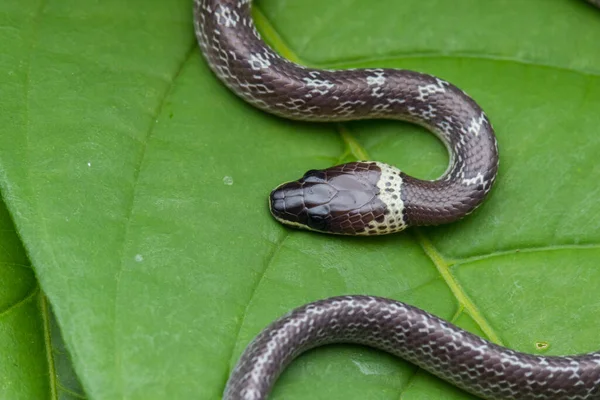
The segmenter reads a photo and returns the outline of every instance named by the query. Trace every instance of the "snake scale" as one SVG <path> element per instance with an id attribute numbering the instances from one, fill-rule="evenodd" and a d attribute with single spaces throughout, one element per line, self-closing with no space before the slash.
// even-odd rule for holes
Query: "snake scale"
<path id="1" fill-rule="evenodd" d="M 429 181 L 416 179 L 387 164 L 373 161 L 352 162 L 323 170 L 309 170 L 301 179 L 281 185 L 270 193 L 269 207 L 273 217 L 287 225 L 327 233 L 347 235 L 381 235 L 400 231 L 410 226 L 443 224 L 461 219 L 480 205 L 493 185 L 498 170 L 498 147 L 491 123 L 476 102 L 455 86 L 437 77 L 408 70 L 382 69 L 320 70 L 298 65 L 277 54 L 261 38 L 251 18 L 251 0 L 194 0 L 194 26 L 199 45 L 211 69 L 222 82 L 241 98 L 260 109 L 284 118 L 312 121 L 343 121 L 372 118 L 398 119 L 418 124 L 435 133 L 446 146 L 450 155 L 449 167 L 439 180 Z M 224 394 L 226 400 L 259 400 L 267 397 L 280 373 L 293 359 L 306 350 L 328 343 L 357 343 L 383 350 L 403 358 L 466 391 L 485 399 L 544 400 L 583 400 L 600 399 L 600 352 L 573 356 L 534 356 L 498 346 L 420 309 L 394 300 L 371 296 L 353 295 L 325 299 L 302 306 L 275 321 L 260 333 L 246 349 L 229 377 Z M 587 1 L 600 7 L 600 0 Z"/>

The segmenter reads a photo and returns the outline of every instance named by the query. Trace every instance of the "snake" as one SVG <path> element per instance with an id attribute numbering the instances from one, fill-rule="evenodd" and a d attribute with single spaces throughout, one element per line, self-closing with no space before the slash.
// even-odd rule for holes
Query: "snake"
<path id="1" fill-rule="evenodd" d="M 271 215 L 279 222 L 290 227 L 335 235 L 372 236 L 396 233 L 412 226 L 440 225 L 460 220 L 479 207 L 492 188 L 497 176 L 499 156 L 497 140 L 491 122 L 481 108 L 467 93 L 439 77 L 410 70 L 377 68 L 327 70 L 312 68 L 293 62 L 273 50 L 261 37 L 253 21 L 251 0 L 195 0 L 193 8 L 194 31 L 204 59 L 216 77 L 237 96 L 258 109 L 282 118 L 316 122 L 339 122 L 375 118 L 400 120 L 422 126 L 437 136 L 447 148 L 450 160 L 446 171 L 436 180 L 422 180 L 408 175 L 392 165 L 377 161 L 355 161 L 319 170 L 309 170 L 299 179 L 281 184 L 270 192 L 268 204 Z M 331 297 L 297 307 L 262 330 L 245 349 L 229 376 L 223 394 L 224 400 L 260 400 L 268 398 L 276 381 L 283 371 L 296 357 L 310 349 L 332 343 L 349 343 L 370 346 L 400 357 L 467 392 L 488 400 L 583 400 L 600 399 L 600 352 L 563 356 L 542 356 L 518 352 L 486 340 L 423 310 L 396 300 L 362 294 Z M 600 0 L 586 0 L 599 8 Z"/>

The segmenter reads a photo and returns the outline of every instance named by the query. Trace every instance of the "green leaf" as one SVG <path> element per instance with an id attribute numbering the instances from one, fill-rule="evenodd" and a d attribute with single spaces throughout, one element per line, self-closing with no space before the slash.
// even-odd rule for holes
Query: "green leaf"
<path id="1" fill-rule="evenodd" d="M 9 215 L 4 205 L 0 203 L 0 279 L 2 286 L 0 293 L 0 341 L 3 345 L 0 354 L 0 395 L 4 398 L 43 398 L 50 390 L 44 331 L 44 322 L 42 316 L 40 290 L 19 239 L 16 234 Z"/>
<path id="2" fill-rule="evenodd" d="M 4 286 L 0 292 L 0 342 L 3 346 L 0 356 L 0 397 L 6 399 L 35 399 L 40 398 L 63 399 L 84 399 L 83 391 L 72 368 L 70 358 L 64 346 L 60 332 L 46 298 L 41 292 L 22 245 L 4 203 L 0 202 L 0 276 Z"/>
<path id="3" fill-rule="evenodd" d="M 596 350 L 600 303 L 597 299 L 600 206 L 597 197 L 600 94 L 600 12 L 582 1 L 502 0 L 335 2 L 261 0 L 254 9 L 260 32 L 281 54 L 307 65 L 326 68 L 389 67 L 413 69 L 439 75 L 470 93 L 485 109 L 497 130 L 501 160 L 499 179 L 485 204 L 465 220 L 448 226 L 411 230 L 389 237 L 356 239 L 325 236 L 283 228 L 270 217 L 266 204 L 268 192 L 280 182 L 297 178 L 305 171 L 364 156 L 395 164 L 416 177 L 433 179 L 445 170 L 447 159 L 443 145 L 419 127 L 390 121 L 369 121 L 339 125 L 299 123 L 269 116 L 240 101 L 211 74 L 194 41 L 190 1 L 25 0 L 0 3 L 0 88 L 0 183 L 3 195 L 41 285 L 50 300 L 86 394 L 93 399 L 219 398 L 231 368 L 249 341 L 268 323 L 297 305 L 333 295 L 363 293 L 395 298 L 425 309 L 505 346 L 532 353 L 563 354 Z M 397 358 L 357 346 L 330 346 L 304 354 L 286 370 L 277 384 L 272 398 L 470 399 L 474 398 Z M 0 366 L 13 372 L 12 384 L 25 382 L 32 394 L 52 393 L 48 360 L 45 341 L 50 327 L 33 273 L 25 267 L 6 267 L 10 291 L 1 310 L 32 305 L 6 329 L 31 329 L 37 347 L 23 356 L 27 340 L 20 334 Z M 7 360 L 25 357 L 28 368 L 14 369 Z"/>

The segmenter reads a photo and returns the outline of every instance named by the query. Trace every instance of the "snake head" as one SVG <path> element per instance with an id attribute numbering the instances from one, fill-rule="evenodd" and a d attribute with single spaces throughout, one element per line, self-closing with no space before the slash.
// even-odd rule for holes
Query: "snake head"
<path id="1" fill-rule="evenodd" d="M 377 185 L 381 175 L 381 171 L 376 163 L 368 162 L 353 162 L 322 170 L 311 170 L 305 173 L 301 179 L 283 184 L 271 191 L 269 204 L 271 213 L 275 219 L 286 225 L 325 233 L 354 235 L 359 234 L 373 234 L 374 225 L 377 221 L 384 222 L 386 212 L 386 206 L 379 197 L 380 189 Z"/>
<path id="2" fill-rule="evenodd" d="M 334 188 L 327 184 L 327 177 L 324 171 L 310 170 L 300 179 L 296 181 L 286 183 L 273 190 L 270 196 L 270 210 L 273 216 L 283 224 L 306 229 L 320 231 L 327 231 L 330 209 L 329 204 L 335 196 L 336 192 Z"/>

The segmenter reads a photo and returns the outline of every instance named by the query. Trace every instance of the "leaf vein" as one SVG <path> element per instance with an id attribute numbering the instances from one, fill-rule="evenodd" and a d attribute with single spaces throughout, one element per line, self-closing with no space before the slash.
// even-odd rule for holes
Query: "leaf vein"
<path id="1" fill-rule="evenodd" d="M 28 302 L 38 293 L 40 289 L 38 285 L 36 285 L 24 298 L 3 310 L 1 311 L 0 312 L 0 319 L 4 318 L 5 317 L 12 312 Z"/>
<path id="2" fill-rule="evenodd" d="M 0 262 L 0 266 L 7 267 L 12 267 L 30 270 L 31 271 L 33 266 L 29 265 L 17 263 L 7 262 Z"/>
<path id="3" fill-rule="evenodd" d="M 519 248 L 499 251 L 467 257 L 465 258 L 452 260 L 451 265 L 462 265 L 488 259 L 493 258 L 524 253 L 550 252 L 553 251 L 576 250 L 589 250 L 600 249 L 600 244 L 592 243 L 587 244 L 569 244 L 545 246 L 535 246 L 523 248 Z"/>
<path id="4" fill-rule="evenodd" d="M 87 399 L 87 397 L 68 388 L 67 388 L 59 382 L 57 384 L 59 389 L 64 392 L 70 395 L 79 399 Z"/>
<path id="5" fill-rule="evenodd" d="M 46 356 L 49 372 L 50 398 L 54 400 L 58 400 L 58 393 L 57 388 L 59 385 L 55 367 L 54 356 L 52 350 L 52 345 L 50 321 L 48 302 L 45 296 L 41 295 L 40 297 L 41 315 L 43 322 L 44 339 L 46 352 Z"/>
<path id="6" fill-rule="evenodd" d="M 459 307 L 463 307 L 466 312 L 477 324 L 488 338 L 493 342 L 502 346 L 503 343 L 500 337 L 494 330 L 491 325 L 479 310 L 474 303 L 469 297 L 450 270 L 450 266 L 441 255 L 425 235 L 418 228 L 414 228 L 414 237 L 423 249 L 425 253 L 431 260 L 459 303 Z"/>

